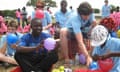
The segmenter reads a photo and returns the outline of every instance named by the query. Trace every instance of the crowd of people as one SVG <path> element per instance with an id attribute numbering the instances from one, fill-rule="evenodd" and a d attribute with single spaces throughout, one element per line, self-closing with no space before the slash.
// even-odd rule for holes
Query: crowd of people
<path id="1" fill-rule="evenodd" d="M 116 33 L 119 29 L 120 25 L 119 24 L 114 18 L 111 14 L 111 8 L 108 4 L 108 0 L 104 0 L 105 4 L 102 8 L 102 14 L 101 21 L 97 25 L 96 19 L 94 15 L 93 9 L 89 3 L 87 2 L 82 2 L 74 12 L 71 5 L 70 10 L 67 9 L 68 4 L 66 0 L 62 0 L 60 3 L 60 8 L 55 14 L 55 23 L 52 23 L 52 19 L 51 15 L 52 11 L 49 10 L 49 6 L 46 11 L 45 8 L 45 3 L 41 0 L 37 0 L 36 5 L 34 12 L 31 13 L 31 16 L 27 17 L 27 12 L 25 7 L 22 8 L 22 12 L 19 8 L 15 13 L 16 17 L 16 22 L 15 20 L 11 20 L 8 24 L 5 24 L 4 19 L 1 15 L 0 18 L 0 32 L 1 36 L 0 41 L 0 59 L 1 63 L 3 62 L 20 66 L 21 70 L 24 72 L 50 72 L 51 69 L 54 64 L 58 61 L 59 61 L 59 57 L 57 47 L 59 46 L 61 53 L 62 57 L 63 55 L 64 65 L 69 67 L 71 58 L 69 56 L 69 44 L 68 40 L 75 41 L 77 42 L 78 50 L 76 53 L 84 55 L 86 60 L 86 66 L 90 67 L 88 66 L 94 61 L 109 59 L 110 57 L 114 64 L 110 72 L 120 72 L 119 68 L 120 64 L 119 65 L 120 57 L 119 59 L 120 54 L 119 50 L 120 46 L 119 46 L 120 41 Z M 54 38 L 57 43 L 55 48 L 57 48 L 54 50 L 48 51 L 43 45 L 45 39 L 47 39 L 48 38 Z M 14 34 L 18 37 L 18 41 L 17 42 L 13 44 L 9 44 L 8 40 L 7 39 L 9 35 L 10 34 Z M 90 50 L 91 54 L 89 53 L 87 49 L 87 45 L 85 42 L 89 43 L 91 48 Z M 116 12 L 112 12 L 115 13 L 119 13 L 119 7 L 117 7 Z"/>

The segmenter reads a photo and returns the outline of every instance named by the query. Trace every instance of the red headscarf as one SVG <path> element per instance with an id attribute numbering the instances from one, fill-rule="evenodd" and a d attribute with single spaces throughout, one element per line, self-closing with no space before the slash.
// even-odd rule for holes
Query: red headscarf
<path id="1" fill-rule="evenodd" d="M 100 23 L 100 24 L 104 26 L 110 31 L 116 31 L 117 29 L 117 25 L 115 21 L 114 22 L 113 18 L 105 18 L 101 20 Z"/>

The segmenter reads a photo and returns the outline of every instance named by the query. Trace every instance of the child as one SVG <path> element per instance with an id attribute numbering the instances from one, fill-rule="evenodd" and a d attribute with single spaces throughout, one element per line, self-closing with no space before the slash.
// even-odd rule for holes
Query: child
<path id="1" fill-rule="evenodd" d="M 6 33 L 7 31 L 7 27 L 4 22 L 4 19 L 1 15 L 0 18 L 0 33 L 1 35 Z"/>
<path id="2" fill-rule="evenodd" d="M 118 57 L 113 57 L 115 56 L 119 56 L 118 53 L 120 50 L 120 40 L 117 38 L 112 38 L 109 34 L 108 30 L 103 26 L 102 25 L 98 25 L 92 29 L 91 36 L 91 45 L 95 47 L 93 50 L 92 55 L 94 60 L 99 60 L 100 59 L 105 60 L 103 59 L 111 58 L 114 64 L 112 68 L 109 72 L 120 72 L 120 68 L 119 70 L 120 64 L 119 65 L 120 61 L 120 58 Z"/>
<path id="3" fill-rule="evenodd" d="M 16 35 L 19 39 L 21 38 L 22 34 L 21 34 L 17 32 L 16 33 L 17 27 L 18 26 L 16 22 L 12 20 L 8 25 L 8 30 L 7 35 L 3 35 L 1 39 L 4 40 L 3 45 L 1 48 L 2 51 L 0 53 L 0 61 L 1 61 L 13 64 L 17 64 L 13 57 L 15 52 L 15 48 L 14 50 L 12 44 L 8 44 L 7 39 L 8 34 L 12 33 Z"/>

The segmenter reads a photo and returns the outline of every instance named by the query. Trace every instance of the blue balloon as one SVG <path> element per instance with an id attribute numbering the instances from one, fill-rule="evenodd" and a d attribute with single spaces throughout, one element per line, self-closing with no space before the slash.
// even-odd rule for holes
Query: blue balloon
<path id="1" fill-rule="evenodd" d="M 117 38 L 117 36 L 116 32 L 111 32 L 110 35 L 111 33 L 111 37 L 113 37 Z"/>
<path id="2" fill-rule="evenodd" d="M 7 35 L 7 40 L 8 44 L 13 44 L 17 42 L 18 40 L 18 38 L 16 34 L 11 33 Z"/>
<path id="3" fill-rule="evenodd" d="M 97 70 L 98 68 L 98 63 L 93 61 L 90 65 L 89 68 L 89 69 L 93 70 Z"/>

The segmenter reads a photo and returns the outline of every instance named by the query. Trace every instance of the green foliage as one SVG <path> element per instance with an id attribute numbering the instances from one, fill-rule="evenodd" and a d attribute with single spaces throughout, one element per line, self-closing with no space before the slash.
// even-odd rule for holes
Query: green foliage
<path id="1" fill-rule="evenodd" d="M 113 5 L 109 5 L 111 6 L 111 11 L 113 11 L 111 12 L 116 11 L 116 7 Z"/>
<path id="2" fill-rule="evenodd" d="M 13 17 L 15 17 L 15 10 L 3 10 L 2 12 L 4 17 L 8 16 Z"/>
<path id="3" fill-rule="evenodd" d="M 114 10 L 117 8 L 113 5 L 110 5 L 111 9 L 115 9 Z"/>
<path id="4" fill-rule="evenodd" d="M 33 5 L 31 6 L 35 6 L 37 0 L 29 0 L 27 3 L 28 6 Z"/>
<path id="5" fill-rule="evenodd" d="M 56 2 L 51 0 L 43 0 L 45 1 L 45 5 L 51 7 L 56 7 Z"/>
<path id="6" fill-rule="evenodd" d="M 98 9 L 93 9 L 93 12 L 96 13 L 100 13 L 100 10 Z"/>
<path id="7" fill-rule="evenodd" d="M 56 2 L 51 0 L 42 0 L 44 1 L 46 6 L 52 7 L 56 7 Z M 31 5 L 35 7 L 35 5 L 37 0 L 29 0 L 27 4 L 29 7 Z"/>

